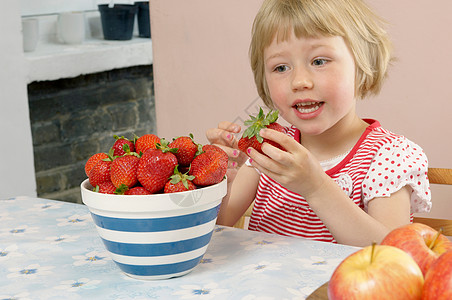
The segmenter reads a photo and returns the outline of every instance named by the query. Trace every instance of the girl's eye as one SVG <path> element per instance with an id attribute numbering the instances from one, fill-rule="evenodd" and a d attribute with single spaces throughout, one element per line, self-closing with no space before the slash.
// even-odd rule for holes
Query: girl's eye
<path id="1" fill-rule="evenodd" d="M 312 63 L 315 66 L 322 66 L 326 64 L 327 62 L 327 60 L 326 59 L 322 59 L 318 58 L 320 59 L 314 59 Z"/>
<path id="2" fill-rule="evenodd" d="M 288 68 L 288 67 L 284 65 L 280 65 L 274 68 L 275 73 L 276 72 L 283 72 L 287 70 Z"/>

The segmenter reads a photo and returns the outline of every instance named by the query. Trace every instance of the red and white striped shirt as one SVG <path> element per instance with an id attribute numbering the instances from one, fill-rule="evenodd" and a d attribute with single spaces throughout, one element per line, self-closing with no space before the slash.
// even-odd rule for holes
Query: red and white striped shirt
<path id="1" fill-rule="evenodd" d="M 429 183 L 427 176 L 428 162 L 426 156 L 421 148 L 404 137 L 393 133 L 382 128 L 377 120 L 364 120 L 370 124 L 359 140 L 350 152 L 335 166 L 325 172 L 338 184 L 354 203 L 367 212 L 367 202 L 376 197 L 388 197 L 406 185 L 412 187 L 411 204 L 411 213 L 429 211 L 431 207 Z M 300 195 L 285 188 L 265 174 L 261 174 L 254 205 L 248 229 L 252 230 L 291 236 L 297 236 L 325 242 L 336 242 L 332 235 L 317 215 L 313 212 L 305 199 Z M 287 128 L 287 134 L 300 142 L 300 131 L 293 127 Z"/>

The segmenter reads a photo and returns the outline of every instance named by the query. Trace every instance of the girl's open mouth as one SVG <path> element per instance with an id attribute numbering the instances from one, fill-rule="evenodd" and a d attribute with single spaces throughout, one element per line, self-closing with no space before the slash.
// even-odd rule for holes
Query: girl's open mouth
<path id="1" fill-rule="evenodd" d="M 324 103 L 325 102 L 316 102 L 313 101 L 309 102 L 303 102 L 297 103 L 294 107 L 297 111 L 303 114 L 306 114 L 314 112 L 318 110 Z"/>

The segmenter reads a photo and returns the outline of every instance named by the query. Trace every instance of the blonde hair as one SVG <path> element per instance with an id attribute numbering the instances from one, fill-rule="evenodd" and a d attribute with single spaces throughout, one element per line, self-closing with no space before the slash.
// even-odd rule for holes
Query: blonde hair
<path id="1" fill-rule="evenodd" d="M 370 94 L 378 94 L 386 75 L 389 64 L 392 59 L 392 44 L 383 26 L 386 22 L 378 16 L 361 0 L 265 0 L 254 20 L 252 31 L 252 38 L 249 51 L 251 66 L 259 95 L 267 106 L 273 108 L 273 104 L 269 94 L 264 71 L 264 51 L 271 43 L 276 35 L 278 42 L 287 40 L 293 31 L 296 37 L 337 36 L 343 37 L 346 43 L 350 48 L 355 60 L 356 69 L 355 82 L 355 95 L 361 99 Z"/>

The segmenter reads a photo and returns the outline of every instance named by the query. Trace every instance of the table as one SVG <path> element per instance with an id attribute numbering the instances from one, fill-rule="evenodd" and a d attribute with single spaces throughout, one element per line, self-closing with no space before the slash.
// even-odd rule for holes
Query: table
<path id="1" fill-rule="evenodd" d="M 336 266 L 347 256 L 360 248 L 268 234 L 221 226 L 216 226 L 210 244 L 202 261 L 194 270 L 185 276 L 165 280 L 147 281 L 134 279 L 124 275 L 109 257 L 98 235 L 87 207 L 83 205 L 52 200 L 28 197 L 17 197 L 0 201 L 0 299 L 92 299 L 303 299 L 329 279 Z"/>

